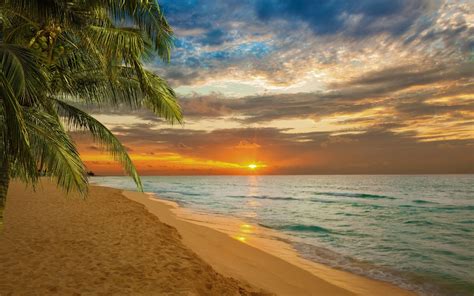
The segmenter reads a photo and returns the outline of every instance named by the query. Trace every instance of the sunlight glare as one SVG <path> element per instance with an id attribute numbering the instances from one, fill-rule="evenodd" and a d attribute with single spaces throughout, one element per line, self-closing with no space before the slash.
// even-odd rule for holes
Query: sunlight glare
<path id="1" fill-rule="evenodd" d="M 257 168 L 257 165 L 252 163 L 253 164 L 249 164 L 248 167 L 249 169 L 254 170 Z"/>
<path id="2" fill-rule="evenodd" d="M 236 239 L 242 242 L 246 242 L 247 238 L 246 240 L 246 237 L 242 236 L 237 236 Z"/>

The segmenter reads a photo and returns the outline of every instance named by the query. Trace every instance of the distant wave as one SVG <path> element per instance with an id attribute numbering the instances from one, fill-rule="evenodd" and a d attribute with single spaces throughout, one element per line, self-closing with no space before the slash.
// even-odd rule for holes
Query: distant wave
<path id="1" fill-rule="evenodd" d="M 391 197 L 389 196 L 372 194 L 362 193 L 354 193 L 336 192 L 314 192 L 315 194 L 320 195 L 332 196 L 341 197 L 363 198 L 370 199 L 392 199 L 390 200 L 396 199 L 395 197 Z"/>
<path id="2" fill-rule="evenodd" d="M 438 204 L 440 203 L 424 200 L 413 200 L 414 203 L 421 204 Z"/>
<path id="3" fill-rule="evenodd" d="M 196 193 L 187 191 L 183 191 L 169 190 L 163 190 L 159 191 L 153 191 L 159 194 L 176 193 L 183 195 L 192 196 L 198 196 L 202 195 L 200 193 Z"/>
<path id="4" fill-rule="evenodd" d="M 391 200 L 396 198 L 388 196 L 363 193 L 355 193 L 333 192 L 313 192 L 317 195 L 325 196 L 348 197 L 364 199 L 389 199 Z M 333 201 L 316 199 L 312 198 L 308 199 L 303 198 L 283 197 L 263 195 L 230 195 L 226 197 L 235 198 L 248 198 L 261 199 L 278 200 L 293 201 L 291 200 L 298 201 L 303 201 L 324 202 L 330 203 Z"/>
<path id="5" fill-rule="evenodd" d="M 410 224 L 414 225 L 421 226 L 433 225 L 433 223 L 429 221 L 419 220 L 408 220 L 410 221 L 405 221 L 404 224 Z"/>
<path id="6" fill-rule="evenodd" d="M 362 216 L 362 215 L 354 213 L 344 212 L 337 212 L 336 215 L 341 215 L 350 217 L 353 216 Z"/>
<path id="7" fill-rule="evenodd" d="M 292 200 L 302 200 L 290 197 L 276 197 L 264 195 L 230 195 L 226 197 L 235 198 L 249 198 L 260 199 L 279 200 L 287 200 L 285 201 Z"/>
<path id="8" fill-rule="evenodd" d="M 449 205 L 442 205 L 438 203 L 434 203 L 438 205 L 439 206 L 425 207 L 427 210 L 425 211 L 433 212 L 454 211 L 474 211 L 474 206 L 472 205 L 461 205 L 457 206 Z M 417 205 L 403 204 L 398 206 L 401 208 L 409 208 L 418 209 L 425 208 L 419 205 Z"/>
<path id="9" fill-rule="evenodd" d="M 271 227 L 266 225 L 260 224 L 261 226 L 274 229 L 292 231 L 299 232 L 303 232 L 324 233 L 331 233 L 332 231 L 326 228 L 320 226 L 312 225 L 296 224 L 286 225 L 282 225 Z"/>
<path id="10" fill-rule="evenodd" d="M 462 210 L 473 211 L 474 209 L 474 205 L 469 205 L 451 206 L 450 205 L 448 206 L 436 207 L 437 209 L 442 210 Z"/>

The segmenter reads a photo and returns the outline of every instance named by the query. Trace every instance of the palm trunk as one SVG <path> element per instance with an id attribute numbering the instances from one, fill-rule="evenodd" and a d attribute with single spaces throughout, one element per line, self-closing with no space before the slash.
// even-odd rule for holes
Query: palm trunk
<path id="1" fill-rule="evenodd" d="M 1 233 L 3 229 L 4 217 L 4 211 L 6 203 L 6 199 L 9 185 L 10 178 L 9 173 L 9 168 L 8 157 L 4 156 L 1 160 L 0 158 L 0 233 Z"/>

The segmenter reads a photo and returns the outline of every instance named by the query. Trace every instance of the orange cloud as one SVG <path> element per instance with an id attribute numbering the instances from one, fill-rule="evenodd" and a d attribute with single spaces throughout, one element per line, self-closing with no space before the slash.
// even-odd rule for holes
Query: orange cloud
<path id="1" fill-rule="evenodd" d="M 235 146 L 236 149 L 257 149 L 262 148 L 260 147 L 262 146 L 257 143 L 250 142 L 246 140 L 241 140 L 238 145 Z"/>

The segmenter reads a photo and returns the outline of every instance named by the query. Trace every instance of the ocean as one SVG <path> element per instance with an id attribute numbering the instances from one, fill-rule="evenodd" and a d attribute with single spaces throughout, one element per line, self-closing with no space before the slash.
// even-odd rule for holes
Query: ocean
<path id="1" fill-rule="evenodd" d="M 142 178 L 145 192 L 154 192 L 162 198 L 177 202 L 181 206 L 197 212 L 230 216 L 286 234 L 293 246 L 304 258 L 369 277 L 389 282 L 414 291 L 421 295 L 474 295 L 474 175 L 305 175 L 301 176 L 155 176 Z M 134 190 L 134 183 L 128 177 L 94 177 L 92 182 L 106 186 Z"/>

